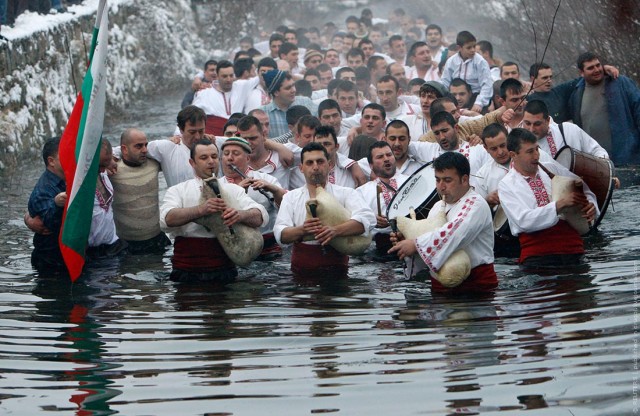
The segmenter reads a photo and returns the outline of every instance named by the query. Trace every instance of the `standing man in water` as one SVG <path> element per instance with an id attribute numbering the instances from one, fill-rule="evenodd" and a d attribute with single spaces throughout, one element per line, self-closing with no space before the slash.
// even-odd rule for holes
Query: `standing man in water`
<path id="1" fill-rule="evenodd" d="M 577 60 L 578 69 L 583 79 L 579 81 L 569 100 L 570 112 L 574 122 L 600 143 L 603 148 L 607 151 L 616 165 L 635 164 L 640 164 L 640 90 L 635 82 L 626 77 L 621 76 L 616 79 L 607 76 L 598 56 L 589 51 L 580 55 Z"/>
<path id="2" fill-rule="evenodd" d="M 328 243 L 334 238 L 340 236 L 355 236 L 369 233 L 376 222 L 375 216 L 356 190 L 332 184 L 328 181 L 329 169 L 329 154 L 321 144 L 313 142 L 302 148 L 300 168 L 304 175 L 306 184 L 284 195 L 274 228 L 274 235 L 280 244 L 294 244 L 292 253 L 291 266 L 294 273 L 317 272 L 321 270 L 335 274 L 344 275 L 347 271 L 349 258 L 332 248 Z M 335 197 L 339 203 L 351 212 L 351 219 L 336 226 L 325 226 L 319 218 L 306 218 L 306 202 L 316 197 L 316 189 L 320 186 Z M 308 237 L 310 241 L 303 241 Z"/>
<path id="3" fill-rule="evenodd" d="M 225 253 L 213 232 L 193 221 L 209 214 L 220 213 L 226 226 L 242 223 L 255 228 L 266 225 L 269 217 L 264 207 L 251 199 L 242 187 L 232 184 L 222 185 L 231 197 L 237 200 L 241 210 L 230 208 L 222 198 L 211 198 L 202 203 L 200 201 L 204 180 L 215 176 L 219 168 L 218 150 L 215 144 L 207 139 L 202 139 L 195 142 L 191 148 L 189 161 L 196 177 L 172 187 L 167 190 L 160 212 L 160 222 L 162 229 L 173 234 L 175 238 L 172 262 L 173 268 L 170 278 L 175 281 L 190 282 L 212 281 L 225 283 L 237 277 L 237 267 Z"/>
<path id="4" fill-rule="evenodd" d="M 121 159 L 118 163 L 117 172 L 110 177 L 114 190 L 113 212 L 118 236 L 127 242 L 130 254 L 164 253 L 166 246 L 171 245 L 170 241 L 160 228 L 159 217 L 158 174 L 160 170 L 159 162 L 148 158 L 148 139 L 143 131 L 133 128 L 127 128 L 120 137 Z"/>
<path id="5" fill-rule="evenodd" d="M 596 199 L 585 183 L 583 192 L 573 192 L 558 201 L 551 201 L 551 179 L 548 173 L 539 166 L 540 152 L 537 138 L 530 132 L 524 129 L 517 128 L 509 133 L 507 143 L 512 167 L 499 184 L 498 189 L 499 200 L 509 221 L 512 234 L 519 237 L 521 248 L 519 263 L 524 267 L 536 269 L 543 268 L 556 268 L 560 266 L 575 266 L 581 263 L 584 252 L 583 241 L 578 232 L 559 216 L 567 207 L 580 207 L 584 217 L 590 222 L 598 215 Z M 551 163 L 544 165 L 549 172 L 578 179 L 578 177 L 560 165 Z"/>
<path id="6" fill-rule="evenodd" d="M 45 142 L 42 151 L 42 155 L 46 168 L 36 184 L 28 201 L 28 213 L 25 217 L 25 222 L 34 232 L 33 241 L 34 249 L 31 256 L 31 261 L 34 268 L 42 273 L 43 271 L 52 272 L 65 270 L 65 265 L 60 251 L 58 239 L 61 227 L 64 207 L 67 199 L 65 177 L 64 172 L 60 164 L 58 151 L 60 138 L 51 138 Z M 41 225 L 37 228 L 29 224 L 34 217 Z"/>
<path id="7" fill-rule="evenodd" d="M 421 260 L 420 264 L 411 271 L 417 272 L 424 264 L 432 274 L 431 279 L 431 290 L 435 292 L 458 293 L 462 294 L 478 292 L 490 292 L 498 286 L 498 280 L 493 266 L 494 260 L 493 249 L 494 239 L 491 212 L 486 202 L 469 184 L 470 167 L 467 159 L 458 152 L 447 152 L 435 159 L 433 165 L 435 172 L 437 190 L 441 198 L 430 211 L 428 219 L 445 210 L 447 222 L 441 227 L 411 240 L 402 239 L 402 235 L 392 235 L 391 240 L 395 245 L 388 252 L 398 254 L 400 259 L 418 255 L 414 260 Z M 470 258 L 471 273 L 462 283 L 453 288 L 447 288 L 434 278 L 432 273 L 437 273 L 453 253 L 463 248 Z"/>

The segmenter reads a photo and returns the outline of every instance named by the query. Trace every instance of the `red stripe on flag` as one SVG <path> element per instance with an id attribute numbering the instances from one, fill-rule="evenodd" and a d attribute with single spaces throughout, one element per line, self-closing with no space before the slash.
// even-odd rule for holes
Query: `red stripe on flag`
<path id="1" fill-rule="evenodd" d="M 63 133 L 59 147 L 59 158 L 65 174 L 66 182 L 66 190 L 67 196 L 70 196 L 77 165 L 76 158 L 76 150 L 77 138 L 84 105 L 83 95 L 79 93 L 68 122 Z M 84 253 L 78 253 L 66 245 L 62 241 L 62 229 L 59 238 L 59 244 L 61 252 L 69 273 L 70 277 L 73 283 L 79 277 L 85 264 Z M 63 224 L 65 224 L 69 199 L 68 197 L 63 214 Z"/>

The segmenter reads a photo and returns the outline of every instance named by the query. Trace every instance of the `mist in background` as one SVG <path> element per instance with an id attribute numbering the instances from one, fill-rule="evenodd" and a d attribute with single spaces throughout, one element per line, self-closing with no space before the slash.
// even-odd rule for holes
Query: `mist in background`
<path id="1" fill-rule="evenodd" d="M 441 25 L 449 42 L 455 42 L 455 32 L 468 29 L 480 40 L 488 40 L 494 45 L 494 57 L 506 61 L 514 61 L 520 64 L 522 77 L 527 79 L 529 66 L 542 58 L 554 68 L 554 77 L 559 81 L 570 79 L 578 75 L 575 62 L 580 53 L 589 50 L 599 54 L 605 63 L 617 66 L 622 73 L 638 81 L 640 77 L 640 0 L 510 0 L 473 2 L 458 0 L 439 1 L 417 0 L 382 1 L 378 0 L 362 1 L 245 0 L 225 1 L 192 0 L 192 5 L 198 17 L 202 33 L 216 48 L 231 49 L 243 35 L 251 35 L 258 41 L 260 33 L 271 33 L 277 25 L 285 24 L 297 27 L 321 27 L 328 21 L 334 22 L 340 29 L 344 29 L 344 19 L 351 14 L 358 16 L 363 8 L 370 8 L 375 18 L 387 18 L 394 9 L 403 7 L 408 17 L 427 16 L 429 22 Z M 552 27 L 553 17 L 557 7 L 557 16 Z"/>

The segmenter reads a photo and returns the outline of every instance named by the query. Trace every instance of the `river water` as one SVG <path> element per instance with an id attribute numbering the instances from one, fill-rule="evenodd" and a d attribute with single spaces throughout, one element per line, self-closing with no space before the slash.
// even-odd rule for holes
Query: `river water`
<path id="1" fill-rule="evenodd" d="M 521 414 L 550 415 L 614 415 L 637 414 L 639 249 L 638 187 L 615 191 L 614 204 L 601 225 L 599 234 L 588 239 L 588 272 L 545 277 L 520 273 L 513 259 L 497 259 L 496 266 L 501 282 L 495 296 L 482 299 L 432 297 L 427 283 L 403 279 L 399 263 L 378 264 L 366 257 L 352 260 L 348 281 L 295 281 L 289 270 L 288 255 L 274 264 L 255 264 L 241 272 L 237 282 L 225 288 L 212 286 L 186 287 L 169 282 L 169 256 L 141 256 L 92 265 L 78 284 L 38 277 L 30 266 L 31 234 L 21 222 L 28 197 L 42 169 L 42 161 L 33 161 L 2 177 L 0 204 L 0 414 L 153 415 L 296 415 L 320 413 L 367 415 Z M 172 131 L 181 96 L 172 94 L 134 107 L 124 120 L 107 121 L 106 135 L 115 140 L 125 126 L 140 126 L 153 138 L 162 138 Z"/>

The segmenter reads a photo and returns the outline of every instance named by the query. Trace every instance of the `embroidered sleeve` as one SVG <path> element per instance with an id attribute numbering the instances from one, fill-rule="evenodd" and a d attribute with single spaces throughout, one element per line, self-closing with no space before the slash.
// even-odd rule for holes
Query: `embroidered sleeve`
<path id="1" fill-rule="evenodd" d="M 419 237 L 416 242 L 418 253 L 430 270 L 437 272 L 451 255 L 456 251 L 476 238 L 481 230 L 481 226 L 479 222 L 474 220 L 474 213 L 478 212 L 478 204 L 483 202 L 477 197 L 470 197 L 465 199 L 458 213 L 453 216 L 445 225 L 438 229 L 424 234 Z"/>

